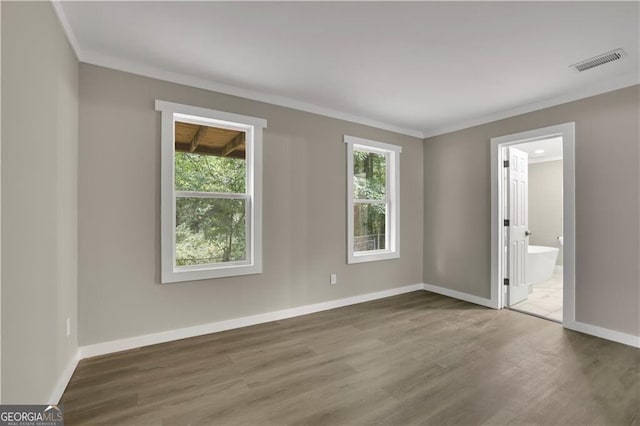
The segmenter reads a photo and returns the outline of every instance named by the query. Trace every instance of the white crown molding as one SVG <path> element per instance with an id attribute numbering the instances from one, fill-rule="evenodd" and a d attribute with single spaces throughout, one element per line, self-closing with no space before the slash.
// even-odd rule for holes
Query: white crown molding
<path id="1" fill-rule="evenodd" d="M 347 121 L 418 138 L 424 139 L 423 131 L 410 129 L 333 109 L 285 97 L 225 84 L 181 73 L 176 73 L 134 62 L 128 61 L 89 51 L 82 50 L 78 41 L 59 0 L 50 0 L 55 13 L 77 58 L 81 62 L 152 78 L 235 96 L 285 107 Z"/>
<path id="2" fill-rule="evenodd" d="M 424 139 L 423 133 L 418 130 L 410 129 L 325 107 L 285 97 L 216 82 L 212 80 L 197 77 L 181 73 L 172 72 L 130 61 L 112 57 L 95 52 L 82 51 L 80 61 L 86 63 L 151 78 L 207 90 L 275 105 L 355 123 L 410 136 L 420 139 Z"/>
<path id="3" fill-rule="evenodd" d="M 76 56 L 79 61 L 81 60 L 81 54 L 80 47 L 74 32 L 69 23 L 60 1 L 61 0 L 50 0 L 51 5 L 61 25 L 69 43 Z"/>
<path id="4" fill-rule="evenodd" d="M 79 61 L 107 68 L 156 79 L 253 100 L 307 112 L 368 126 L 414 137 L 424 139 L 515 116 L 574 101 L 634 85 L 640 84 L 640 75 L 633 73 L 622 75 L 617 78 L 605 80 L 559 96 L 468 120 L 462 120 L 456 124 L 439 126 L 422 130 L 406 128 L 338 110 L 259 91 L 247 89 L 181 73 L 166 71 L 159 68 L 94 52 L 82 50 L 64 12 L 59 0 L 49 0 L 67 37 L 69 42 Z"/>
<path id="5" fill-rule="evenodd" d="M 640 84 L 640 75 L 633 73 L 620 75 L 616 78 L 608 79 L 568 93 L 541 101 L 523 105 L 507 110 L 469 120 L 465 120 L 461 121 L 457 124 L 425 129 L 423 133 L 425 139 L 477 126 L 547 108 L 594 96 L 635 85 Z"/>

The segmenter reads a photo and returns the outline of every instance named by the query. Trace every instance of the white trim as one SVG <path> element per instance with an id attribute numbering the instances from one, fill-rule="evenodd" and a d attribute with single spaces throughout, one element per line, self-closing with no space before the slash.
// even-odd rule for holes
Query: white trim
<path id="1" fill-rule="evenodd" d="M 501 208 L 501 199 L 503 188 L 503 178 L 504 168 L 502 167 L 503 153 L 502 147 L 553 136 L 562 136 L 563 140 L 563 235 L 564 239 L 563 254 L 563 324 L 575 322 L 575 123 L 571 122 L 504 136 L 492 138 L 490 144 L 491 172 L 491 300 L 499 309 L 504 306 L 503 293 L 503 272 L 501 252 L 503 245 L 503 212 Z"/>
<path id="2" fill-rule="evenodd" d="M 161 283 L 170 283 L 254 274 L 262 273 L 262 129 L 268 125 L 265 119 L 160 100 L 155 100 L 155 109 L 161 112 Z M 246 194 L 225 194 L 176 191 L 174 183 L 174 124 L 177 120 L 238 130 L 246 132 Z M 237 198 L 246 200 L 247 222 L 246 239 L 247 260 L 242 262 L 231 262 L 183 267 L 176 266 L 175 226 L 176 199 L 186 194 L 194 197 Z"/>
<path id="3" fill-rule="evenodd" d="M 174 191 L 174 195 L 178 198 L 202 198 L 223 199 L 248 200 L 249 198 L 247 194 L 243 193 L 231 193 L 209 192 L 187 191 Z"/>
<path id="4" fill-rule="evenodd" d="M 635 85 L 640 83 L 638 76 L 633 74 L 624 75 L 620 77 L 591 84 L 579 90 L 545 100 L 524 105 L 507 110 L 471 119 L 461 120 L 457 124 L 441 126 L 420 130 L 406 128 L 333 109 L 276 95 L 236 87 L 180 73 L 169 72 L 142 64 L 111 57 L 93 52 L 83 52 L 80 61 L 91 64 L 138 75 L 226 94 L 294 109 L 364 125 L 414 137 L 424 139 L 511 117 L 578 100 Z"/>
<path id="5" fill-rule="evenodd" d="M 400 153 L 403 151 L 401 146 L 385 143 L 368 139 L 356 137 L 354 136 L 344 135 L 343 140 L 345 144 L 351 144 L 362 145 L 365 149 L 370 148 L 375 148 L 370 151 L 375 151 L 382 152 L 391 151 Z"/>
<path id="6" fill-rule="evenodd" d="M 50 396 L 50 402 L 59 402 L 80 360 L 87 358 L 104 355 L 131 349 L 224 331 L 300 316 L 407 293 L 422 290 L 450 297 L 490 308 L 496 308 L 490 299 L 484 298 L 429 284 L 420 283 L 411 285 L 304 306 L 261 314 L 178 329 L 121 339 L 79 347 L 66 366 Z M 574 323 L 569 326 L 565 325 L 566 328 L 636 347 L 640 347 L 640 337 L 635 336 L 582 323 Z"/>
<path id="7" fill-rule="evenodd" d="M 564 321 L 562 325 L 565 328 L 597 337 L 635 347 L 640 349 L 640 336 L 633 335 L 576 321 Z M 495 309 L 499 309 L 495 302 L 489 299 L 453 290 L 446 288 L 425 283 L 423 286 L 424 290 L 487 307 Z"/>
<path id="8" fill-rule="evenodd" d="M 182 73 L 177 73 L 163 70 L 159 68 L 135 62 L 112 57 L 98 53 L 83 51 L 80 60 L 82 62 L 133 74 L 197 88 L 280 106 L 368 126 L 421 139 L 425 138 L 421 130 L 405 128 L 392 124 L 379 121 L 306 102 L 300 101 L 286 97 L 216 82 Z"/>
<path id="9" fill-rule="evenodd" d="M 234 129 L 243 130 L 249 125 L 256 127 L 267 128 L 267 120 L 260 118 L 206 108 L 172 102 L 161 100 L 155 100 L 155 111 L 169 112 L 182 115 L 189 116 L 200 124 L 206 125 L 210 125 L 211 123 L 200 119 L 204 118 L 215 121 L 218 121 L 223 124 L 237 123 L 237 126 L 233 126 Z"/>
<path id="10" fill-rule="evenodd" d="M 455 124 L 439 126 L 429 129 L 424 130 L 424 139 L 429 138 L 476 126 L 493 122 L 515 116 L 556 106 L 586 98 L 640 84 L 640 76 L 636 73 L 630 73 L 606 80 L 591 83 L 580 89 L 544 100 L 518 106 L 517 107 L 467 120 L 461 120 Z"/>
<path id="11" fill-rule="evenodd" d="M 438 286 L 424 283 L 423 286 L 424 290 L 430 292 L 450 297 L 483 306 L 490 308 L 496 309 L 495 303 L 490 299 L 485 298 L 461 292 L 443 287 Z"/>
<path id="12" fill-rule="evenodd" d="M 44 402 L 50 404 L 58 404 L 76 369 L 78 364 L 81 359 L 81 352 L 79 348 L 78 348 L 69 360 L 65 368 L 61 374 L 55 386 L 50 395 L 49 400 Z"/>
<path id="13" fill-rule="evenodd" d="M 568 329 L 579 332 L 616 342 L 637 348 L 640 348 L 640 336 L 636 336 L 629 334 L 617 331 L 580 322 L 575 321 L 570 323 L 564 322 L 563 326 Z"/>
<path id="14" fill-rule="evenodd" d="M 350 256 L 348 260 L 348 264 L 366 263 L 367 262 L 387 260 L 395 259 L 400 258 L 399 251 L 381 250 L 375 250 L 377 251 L 365 252 L 356 252 L 352 254 L 349 252 Z M 349 246 L 352 247 L 352 245 Z"/>
<path id="15" fill-rule="evenodd" d="M 347 168 L 346 172 L 347 194 L 347 263 L 351 264 L 400 258 L 400 154 L 402 150 L 401 146 L 345 135 L 343 140 L 347 147 Z M 353 192 L 353 150 L 361 150 L 386 155 L 386 183 L 385 200 L 355 200 Z M 354 252 L 354 218 L 353 211 L 355 202 L 360 203 L 373 204 L 378 203 L 386 205 L 385 250 Z"/>
<path id="16" fill-rule="evenodd" d="M 137 62 L 121 59 L 95 52 L 82 50 L 64 12 L 58 0 L 50 0 L 59 21 L 79 61 L 119 71 L 207 90 L 294 109 L 385 130 L 418 138 L 424 139 L 526 113 L 558 105 L 639 84 L 640 78 L 636 73 L 627 74 L 603 81 L 592 83 L 580 89 L 544 100 L 523 105 L 510 109 L 470 119 L 460 121 L 456 124 L 445 125 L 421 130 L 407 128 L 330 108 L 285 97 L 216 82 L 182 73 L 171 72 Z"/>
<path id="17" fill-rule="evenodd" d="M 60 0 L 50 0 L 50 3 L 58 20 L 75 55 L 77 60 L 80 61 L 81 59 L 79 43 L 78 42 L 74 32 L 69 23 Z"/>
<path id="18" fill-rule="evenodd" d="M 70 361 L 70 365 L 78 360 L 156 344 L 162 343 L 265 323 L 314 313 L 412 292 L 422 290 L 450 297 L 490 308 L 496 308 L 490 299 L 485 298 L 429 284 L 420 283 L 401 287 L 314 304 L 233 319 L 138 336 L 79 347 L 79 356 Z M 571 327 L 565 327 L 574 330 L 637 347 L 640 345 L 640 337 L 582 323 L 574 322 Z M 69 366 L 65 371 L 64 377 L 71 377 Z"/>
<path id="19" fill-rule="evenodd" d="M 216 322 L 155 333 L 84 346 L 80 348 L 82 358 L 86 358 L 161 343 L 249 326 L 295 317 L 342 307 L 416 291 L 422 290 L 424 286 L 420 283 L 391 289 L 324 302 L 260 314 Z"/>

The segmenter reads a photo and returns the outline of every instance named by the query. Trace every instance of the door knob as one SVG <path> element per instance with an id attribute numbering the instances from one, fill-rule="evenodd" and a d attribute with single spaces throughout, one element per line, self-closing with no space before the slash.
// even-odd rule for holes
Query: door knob
<path id="1" fill-rule="evenodd" d="M 529 236 L 532 235 L 532 232 L 531 232 L 527 230 L 526 232 L 525 230 L 525 236 Z"/>

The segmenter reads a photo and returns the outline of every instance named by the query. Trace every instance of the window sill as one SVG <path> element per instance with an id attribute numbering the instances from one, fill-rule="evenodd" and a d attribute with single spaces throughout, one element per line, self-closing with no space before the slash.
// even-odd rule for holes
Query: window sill
<path id="1" fill-rule="evenodd" d="M 387 260 L 400 258 L 400 255 L 398 251 L 376 251 L 368 253 L 366 252 L 353 253 L 349 253 L 348 264 L 362 263 L 376 261 Z"/>
<path id="2" fill-rule="evenodd" d="M 199 268 L 195 267 L 179 268 L 174 268 L 167 271 L 163 271 L 162 276 L 162 284 L 171 283 L 221 278 L 248 275 L 258 274 L 262 273 L 262 269 L 260 265 L 253 265 L 242 264 L 238 265 L 230 265 L 215 267 L 205 267 Z"/>

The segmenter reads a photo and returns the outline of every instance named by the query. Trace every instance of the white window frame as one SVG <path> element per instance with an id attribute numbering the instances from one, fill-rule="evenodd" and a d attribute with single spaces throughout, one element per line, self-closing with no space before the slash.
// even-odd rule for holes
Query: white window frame
<path id="1" fill-rule="evenodd" d="M 347 146 L 347 263 L 350 264 L 400 258 L 400 154 L 403 149 L 399 146 L 352 136 L 344 135 L 344 142 Z M 358 251 L 354 251 L 354 205 L 358 203 L 364 204 L 370 202 L 366 200 L 355 200 L 353 193 L 353 157 L 354 151 L 365 151 L 386 155 L 386 197 L 385 201 L 386 205 L 385 226 L 385 250 Z"/>
<path id="2" fill-rule="evenodd" d="M 262 273 L 262 129 L 267 127 L 267 121 L 263 119 L 220 111 L 169 102 L 156 99 L 155 109 L 161 112 L 161 283 L 168 283 L 209 279 Z M 242 131 L 246 133 L 246 167 L 247 173 L 246 194 L 200 193 L 187 193 L 175 190 L 175 121 L 185 122 Z M 187 195 L 194 195 L 201 198 L 207 197 L 224 198 L 241 198 L 246 200 L 247 216 L 247 257 L 246 261 L 216 264 L 176 266 L 176 198 Z"/>

